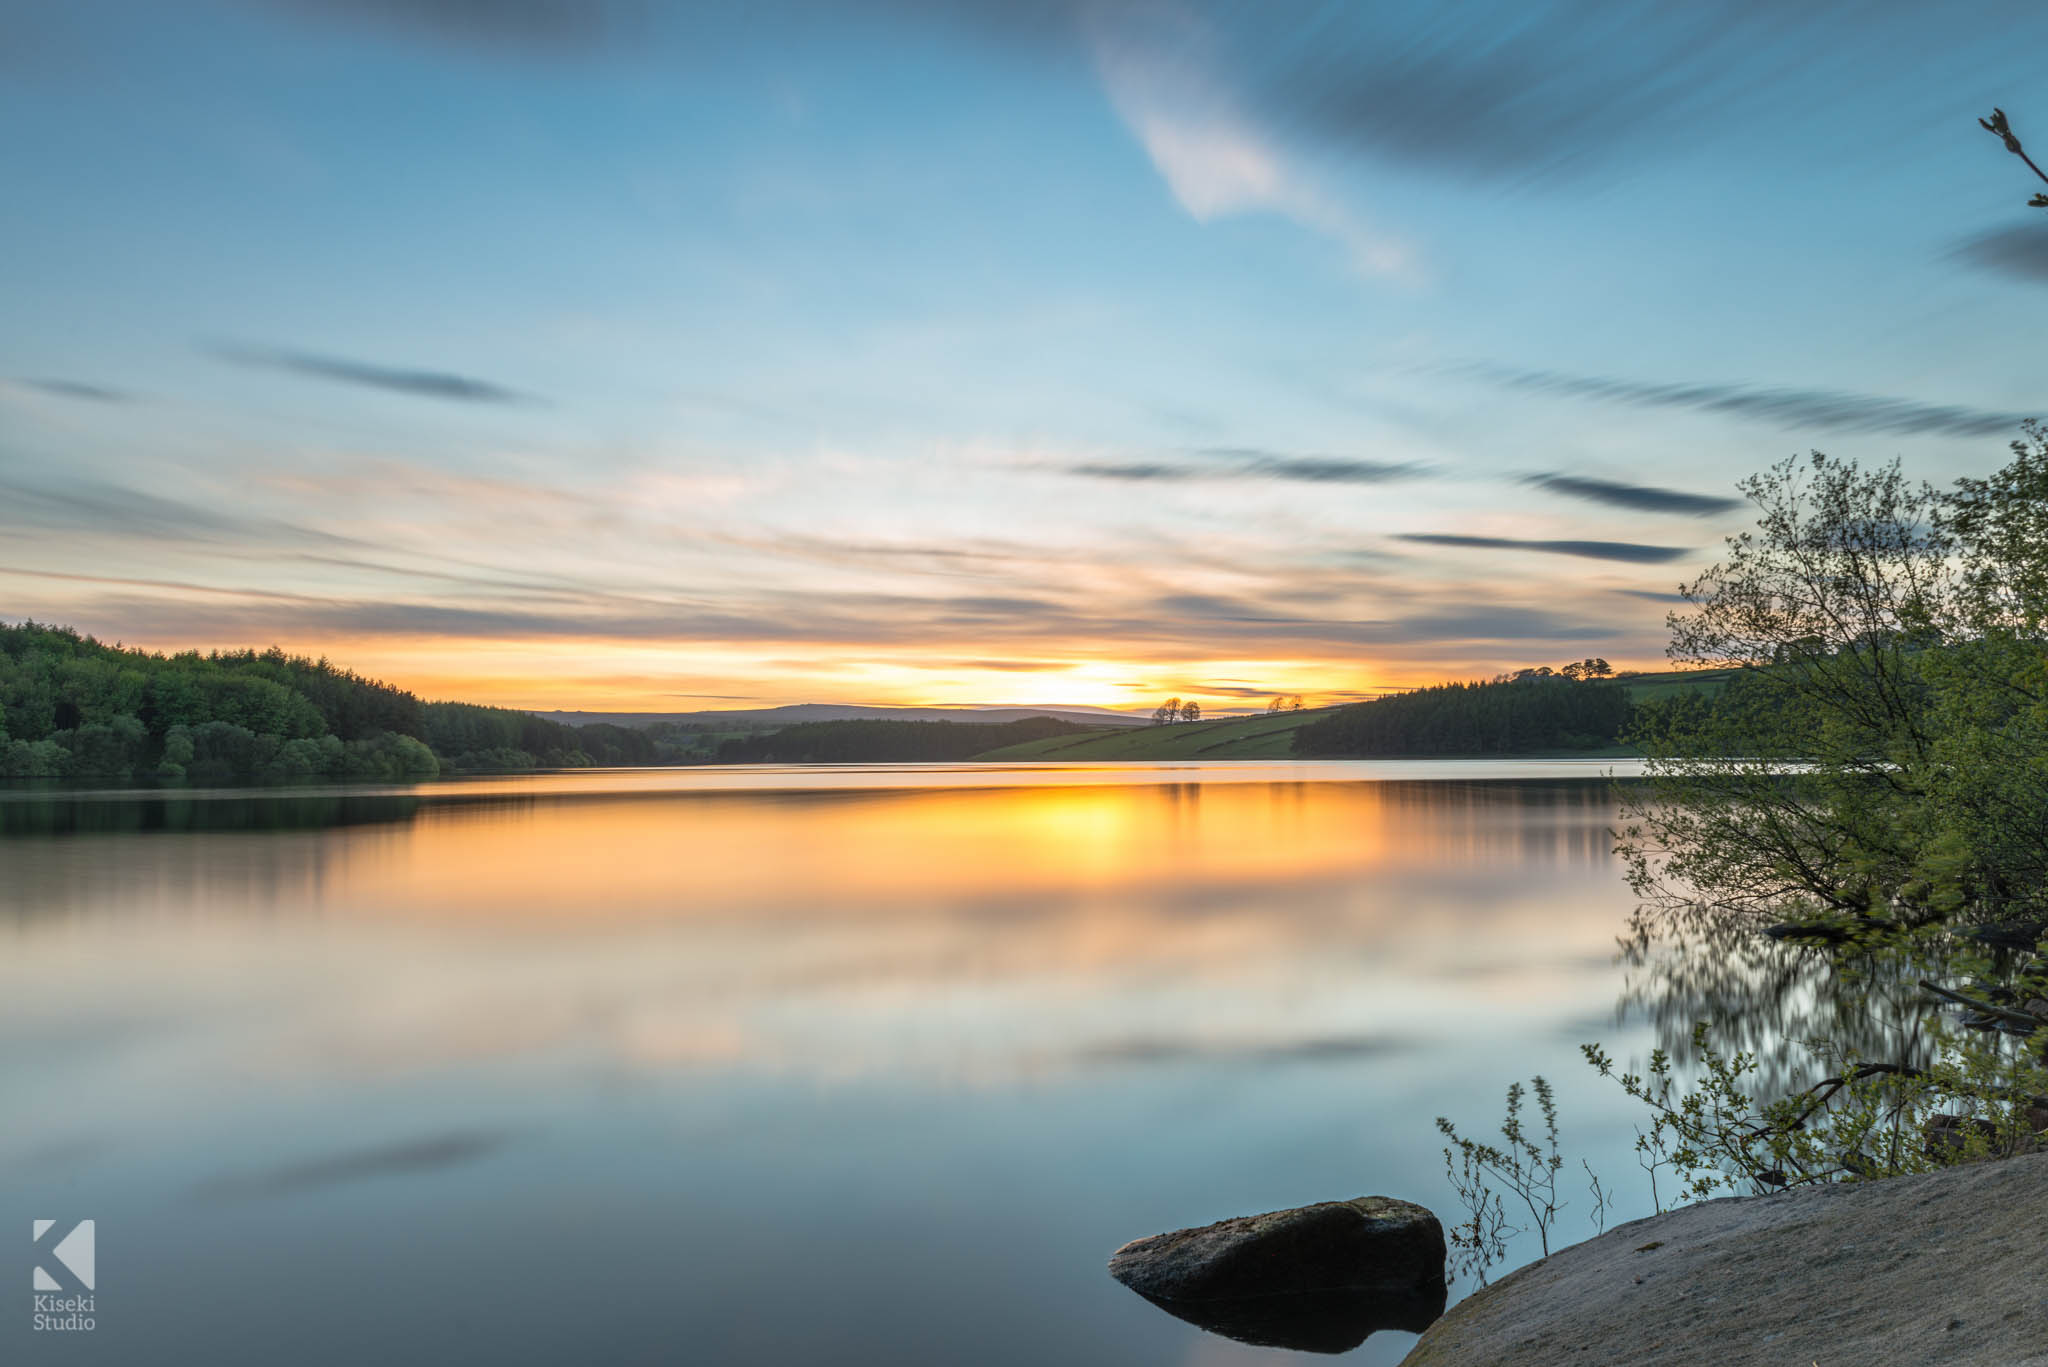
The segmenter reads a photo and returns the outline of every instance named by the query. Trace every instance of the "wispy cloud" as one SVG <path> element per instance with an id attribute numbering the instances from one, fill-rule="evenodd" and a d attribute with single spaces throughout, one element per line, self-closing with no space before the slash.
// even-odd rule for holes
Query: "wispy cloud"
<path id="1" fill-rule="evenodd" d="M 369 363 L 280 348 L 222 345 L 206 348 L 215 357 L 241 365 L 276 370 L 318 379 L 422 397 L 474 403 L 512 404 L 538 402 L 534 396 L 488 381 L 449 372 Z"/>
<path id="2" fill-rule="evenodd" d="M 1505 388 L 1630 406 L 1720 413 L 1765 422 L 1783 428 L 1811 428 L 1850 433 L 1979 436 L 2011 432 L 2028 415 L 1821 389 L 1721 383 L 1655 383 L 1608 377 L 1588 377 L 1543 370 L 1517 369 L 1480 363 L 1457 367 L 1455 371 Z"/>
<path id="3" fill-rule="evenodd" d="M 2035 282 L 2048 282 L 2048 222 L 2035 221 L 1974 237 L 1956 248 L 1952 254 L 1977 266 Z"/>
<path id="4" fill-rule="evenodd" d="M 1176 482 L 1228 479 L 1258 479 L 1311 483 L 1378 484 L 1425 477 L 1431 468 L 1418 462 L 1393 462 L 1341 457 L 1288 457 L 1242 448 L 1213 448 L 1200 454 L 1214 459 L 1199 461 L 1082 462 L 1066 467 L 1066 472 L 1080 477 L 1129 482 Z"/>
<path id="5" fill-rule="evenodd" d="M 1397 534 L 1395 539 L 1413 543 L 1465 549 L 1493 549 L 1523 551 L 1634 563 L 1666 563 L 1690 554 L 1690 548 L 1594 540 L 1540 540 L 1438 533 Z"/>
<path id="6" fill-rule="evenodd" d="M 307 14 L 364 21 L 447 41 L 544 53 L 583 52 L 599 44 L 638 8 L 615 0 L 270 0 L 275 7 Z"/>
<path id="7" fill-rule="evenodd" d="M 131 402 L 135 396 L 127 392 L 98 384 L 65 379 L 45 378 L 30 378 L 18 382 L 25 386 L 53 396 L 102 403 L 117 404 Z"/>
<path id="8" fill-rule="evenodd" d="M 331 546 L 355 544 L 348 538 L 255 515 L 222 511 L 136 489 L 83 480 L 33 484 L 21 480 L 0 479 L 0 527 L 29 531 L 66 531 L 175 542 L 258 542 L 267 544 L 312 543 Z"/>
<path id="9" fill-rule="evenodd" d="M 1739 508 L 1744 505 L 1741 499 L 1696 494 L 1657 486 L 1643 486 L 1554 472 L 1529 476 L 1523 481 L 1552 492 L 1600 504 L 1640 511 L 1706 516 Z"/>
<path id="10" fill-rule="evenodd" d="M 1241 108 L 1204 49 L 1202 20 L 1189 12 L 1144 6 L 1097 13 L 1088 27 L 1095 65 L 1113 104 L 1182 208 L 1199 223 L 1242 214 L 1270 213 L 1285 217 L 1342 245 L 1352 269 L 1366 276 L 1413 278 L 1420 272 L 1417 254 L 1410 245 L 1371 226 L 1361 214 L 1312 177 Z M 1162 29 L 1189 41 L 1161 40 Z"/>

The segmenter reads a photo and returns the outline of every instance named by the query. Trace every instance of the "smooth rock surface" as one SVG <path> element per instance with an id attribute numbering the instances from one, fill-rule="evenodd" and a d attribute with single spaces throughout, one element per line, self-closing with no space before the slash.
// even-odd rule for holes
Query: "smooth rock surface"
<path id="1" fill-rule="evenodd" d="M 2048 1153 L 1869 1183 L 1807 1188 L 1758 1197 L 1721 1199 L 1626 1225 L 1522 1269 L 1456 1305 L 1422 1336 L 1401 1367 L 1592 1367 L 1607 1363 L 1667 1367 L 1834 1367 L 1903 1363 L 1972 1367 L 2048 1367 Z"/>
<path id="2" fill-rule="evenodd" d="M 1366 1289 L 1411 1292 L 1444 1285 L 1445 1240 L 1437 1217 L 1419 1205 L 1386 1197 L 1364 1197 L 1238 1218 L 1135 1240 L 1118 1249 L 1109 1260 L 1109 1272 L 1131 1289 L 1153 1299 L 1173 1302 L 1221 1300 Z"/>

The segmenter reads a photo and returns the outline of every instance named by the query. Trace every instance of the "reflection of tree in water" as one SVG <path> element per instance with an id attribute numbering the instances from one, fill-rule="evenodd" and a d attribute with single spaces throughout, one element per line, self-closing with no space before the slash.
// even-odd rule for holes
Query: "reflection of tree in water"
<path id="1" fill-rule="evenodd" d="M 1692 1039 L 1694 1023 L 1707 1022 L 1711 1047 L 1723 1052 L 1752 1051 L 1758 1059 L 1757 1091 L 1766 1098 L 1788 1094 L 1815 1081 L 1820 1074 L 1808 1041 L 1829 1040 L 1865 1059 L 1925 1066 L 1933 1055 L 1918 1024 L 1929 1014 L 1929 1002 L 1916 981 L 1941 966 L 1929 961 L 1924 945 L 1911 955 L 1877 950 L 1854 952 L 1775 940 L 1763 932 L 1764 919 L 1698 903 L 1673 902 L 1639 906 L 1619 944 L 1625 982 L 1616 1008 L 1618 1019 L 1640 1019 L 1651 1026 L 1655 1041 L 1682 1067 L 1697 1062 Z"/>
<path id="2" fill-rule="evenodd" d="M 68 794 L 26 794 L 0 801 L 0 837 L 170 832 L 296 830 L 412 821 L 423 801 L 413 795 L 301 793 L 236 796 L 190 796 L 174 793 L 139 797 Z"/>

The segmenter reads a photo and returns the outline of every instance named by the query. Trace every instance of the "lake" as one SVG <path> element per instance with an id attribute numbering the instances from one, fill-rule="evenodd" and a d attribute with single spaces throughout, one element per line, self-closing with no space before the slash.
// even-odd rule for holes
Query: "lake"
<path id="1" fill-rule="evenodd" d="M 1406 1197 L 1455 1218 L 1433 1116 L 1488 1133 L 1508 1082 L 1541 1072 L 1558 1084 L 1567 1155 L 1587 1157 L 1619 1194 L 1614 1220 L 1650 1211 L 1630 1150 L 1635 1107 L 1579 1060 L 1582 1041 L 1639 1059 L 1650 1044 L 1615 948 L 1634 904 L 1611 850 L 1614 761 L 596 770 L 388 789 L 0 795 L 0 1197 L 14 1233 L 6 1361 L 34 1363 L 524 1363 L 1239 1364 L 1311 1359 L 1230 1341 L 1171 1318 L 1107 1278 L 1104 1259 L 1126 1239 L 1232 1215 L 1370 1193 Z M 97 1221 L 96 1329 L 88 1335 L 27 1332 L 31 1219 Z M 1347 1360 L 1397 1363 L 1414 1336 L 1381 1331 Z M 1593 1232 L 1575 1173 L 1562 1240 Z"/>

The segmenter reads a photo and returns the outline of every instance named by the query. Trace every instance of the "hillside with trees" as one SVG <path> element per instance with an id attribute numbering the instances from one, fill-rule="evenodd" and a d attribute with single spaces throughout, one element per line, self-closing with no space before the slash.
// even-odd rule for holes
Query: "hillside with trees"
<path id="1" fill-rule="evenodd" d="M 1599 676 L 1555 673 L 1530 671 L 1490 682 L 1444 684 L 1339 708 L 1294 732 L 1294 754 L 1305 757 L 1340 757 L 1517 754 L 1608 749 L 1620 743 L 1632 711 L 1628 691 L 1621 685 L 1597 681 Z"/>
<path id="2" fill-rule="evenodd" d="M 280 650 L 163 655 L 105 644 L 68 628 L 27 623 L 0 626 L 0 778 L 63 778 L 99 782 L 157 780 L 203 784 L 326 780 L 409 781 L 443 773 L 673 762 L 690 754 L 693 738 L 614 726 L 572 727 L 511 710 L 456 703 L 433 703 L 323 661 L 291 656 Z"/>

